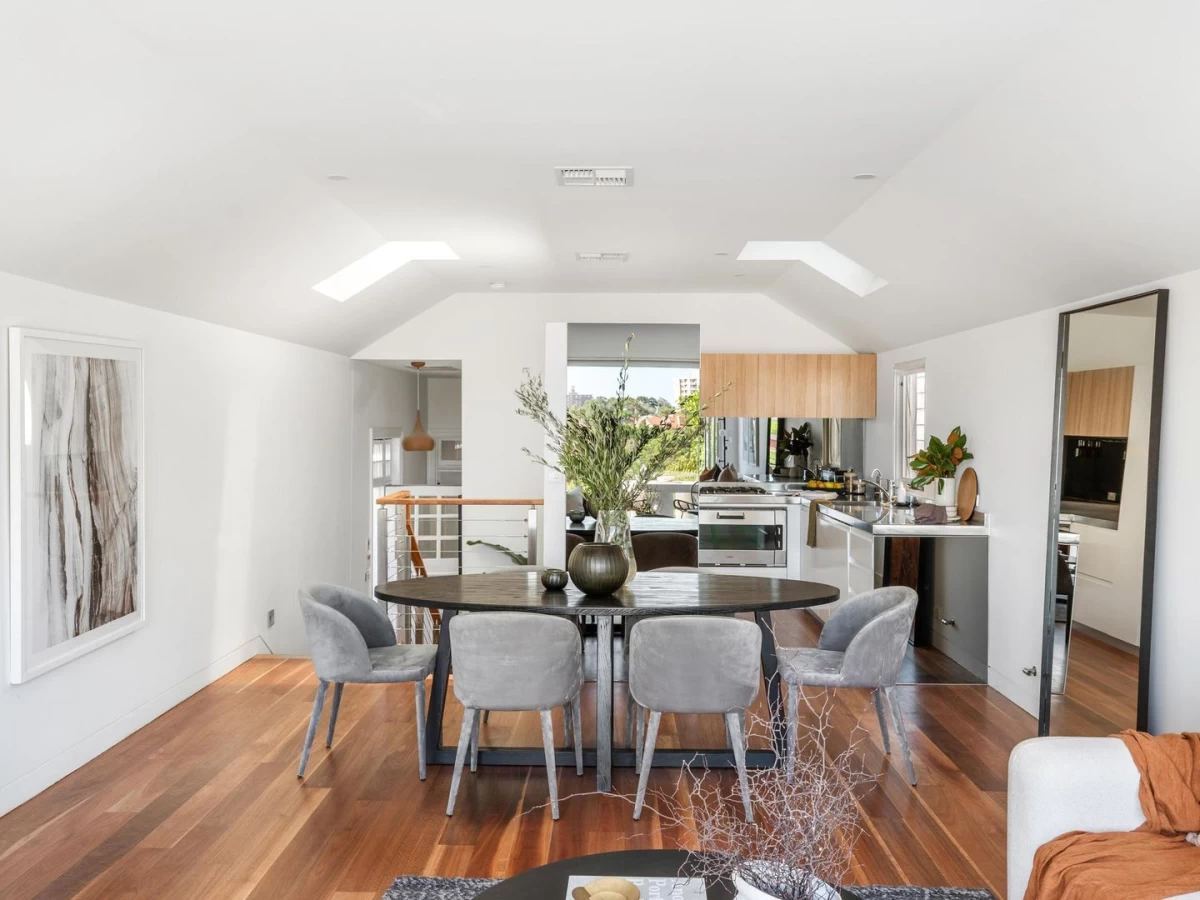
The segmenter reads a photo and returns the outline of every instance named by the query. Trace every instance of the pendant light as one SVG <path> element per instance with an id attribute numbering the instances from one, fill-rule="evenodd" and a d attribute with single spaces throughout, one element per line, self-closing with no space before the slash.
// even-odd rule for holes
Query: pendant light
<path id="1" fill-rule="evenodd" d="M 434 438 L 427 433 L 422 422 L 420 408 L 420 370 L 425 366 L 425 362 L 413 361 L 410 366 L 417 371 L 417 410 L 414 424 L 410 433 L 402 439 L 402 447 L 405 451 L 424 452 L 432 451 L 435 446 Z"/>

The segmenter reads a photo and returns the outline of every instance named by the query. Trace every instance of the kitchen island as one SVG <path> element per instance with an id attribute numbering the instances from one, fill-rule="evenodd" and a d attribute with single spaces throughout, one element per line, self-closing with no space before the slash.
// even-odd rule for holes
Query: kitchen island
<path id="1" fill-rule="evenodd" d="M 986 515 L 978 511 L 969 521 L 938 524 L 917 524 L 912 508 L 886 506 L 862 500 L 820 502 L 811 546 L 808 539 L 812 500 L 800 498 L 788 507 L 789 577 L 824 582 L 838 587 L 844 599 L 882 586 L 903 585 L 917 590 L 919 600 L 912 641 L 915 647 L 934 647 L 980 681 L 987 681 L 988 601 L 988 524 Z M 811 610 L 826 621 L 837 603 Z"/>

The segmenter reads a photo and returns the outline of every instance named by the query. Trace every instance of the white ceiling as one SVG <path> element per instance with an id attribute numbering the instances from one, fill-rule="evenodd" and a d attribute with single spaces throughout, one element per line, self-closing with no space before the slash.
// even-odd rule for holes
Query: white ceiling
<path id="1" fill-rule="evenodd" d="M 1200 181 L 1190 164 L 1199 130 L 1200 58 L 1193 51 L 1200 6 L 1184 0 L 1012 0 L 1000 4 L 951 0 L 777 0 L 739 5 L 703 0 L 603 4 L 280 0 L 47 0 L 8 4 L 0 37 L 0 205 L 0 269 L 349 354 L 452 293 L 503 281 L 516 291 L 760 291 L 860 349 L 883 349 L 1200 266 Z M 412 263 L 342 305 L 315 293 L 311 286 L 385 240 L 445 240 L 459 253 L 460 261 Z M 735 261 L 746 240 L 823 240 L 889 282 L 863 299 L 799 264 Z M 631 189 L 559 188 L 554 165 L 634 165 Z M 624 264 L 577 263 L 576 251 L 628 251 Z"/>

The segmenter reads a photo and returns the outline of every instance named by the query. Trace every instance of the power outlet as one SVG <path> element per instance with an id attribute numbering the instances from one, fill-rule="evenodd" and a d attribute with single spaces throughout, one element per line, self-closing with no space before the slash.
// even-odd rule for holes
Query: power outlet
<path id="1" fill-rule="evenodd" d="M 269 628 L 274 626 L 275 622 L 275 611 L 272 607 L 272 609 L 268 610 L 267 617 L 267 622 Z"/>

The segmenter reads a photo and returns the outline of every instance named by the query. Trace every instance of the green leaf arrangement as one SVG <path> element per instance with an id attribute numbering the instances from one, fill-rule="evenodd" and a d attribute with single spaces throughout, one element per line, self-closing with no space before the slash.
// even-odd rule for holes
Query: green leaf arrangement
<path id="1" fill-rule="evenodd" d="M 631 343 L 635 337 L 632 333 L 625 343 L 616 396 L 611 401 L 568 410 L 565 420 L 558 417 L 550 408 L 543 377 L 525 370 L 525 377 L 515 393 L 519 405 L 516 413 L 536 422 L 544 430 L 548 453 L 543 455 L 521 448 L 534 462 L 563 474 L 569 484 L 578 485 L 596 510 L 628 510 L 635 507 L 650 481 L 667 471 L 671 463 L 692 446 L 702 426 L 701 413 L 708 405 L 699 406 L 680 428 L 636 422 L 632 400 L 627 393 Z"/>
<path id="2" fill-rule="evenodd" d="M 917 452 L 910 460 L 910 466 L 916 473 L 911 482 L 912 487 L 920 489 L 937 478 L 939 492 L 943 490 L 945 479 L 955 477 L 957 467 L 963 462 L 975 458 L 966 448 L 967 437 L 962 431 L 960 426 L 956 426 L 944 441 L 935 436 L 931 437 L 927 448 Z"/>

